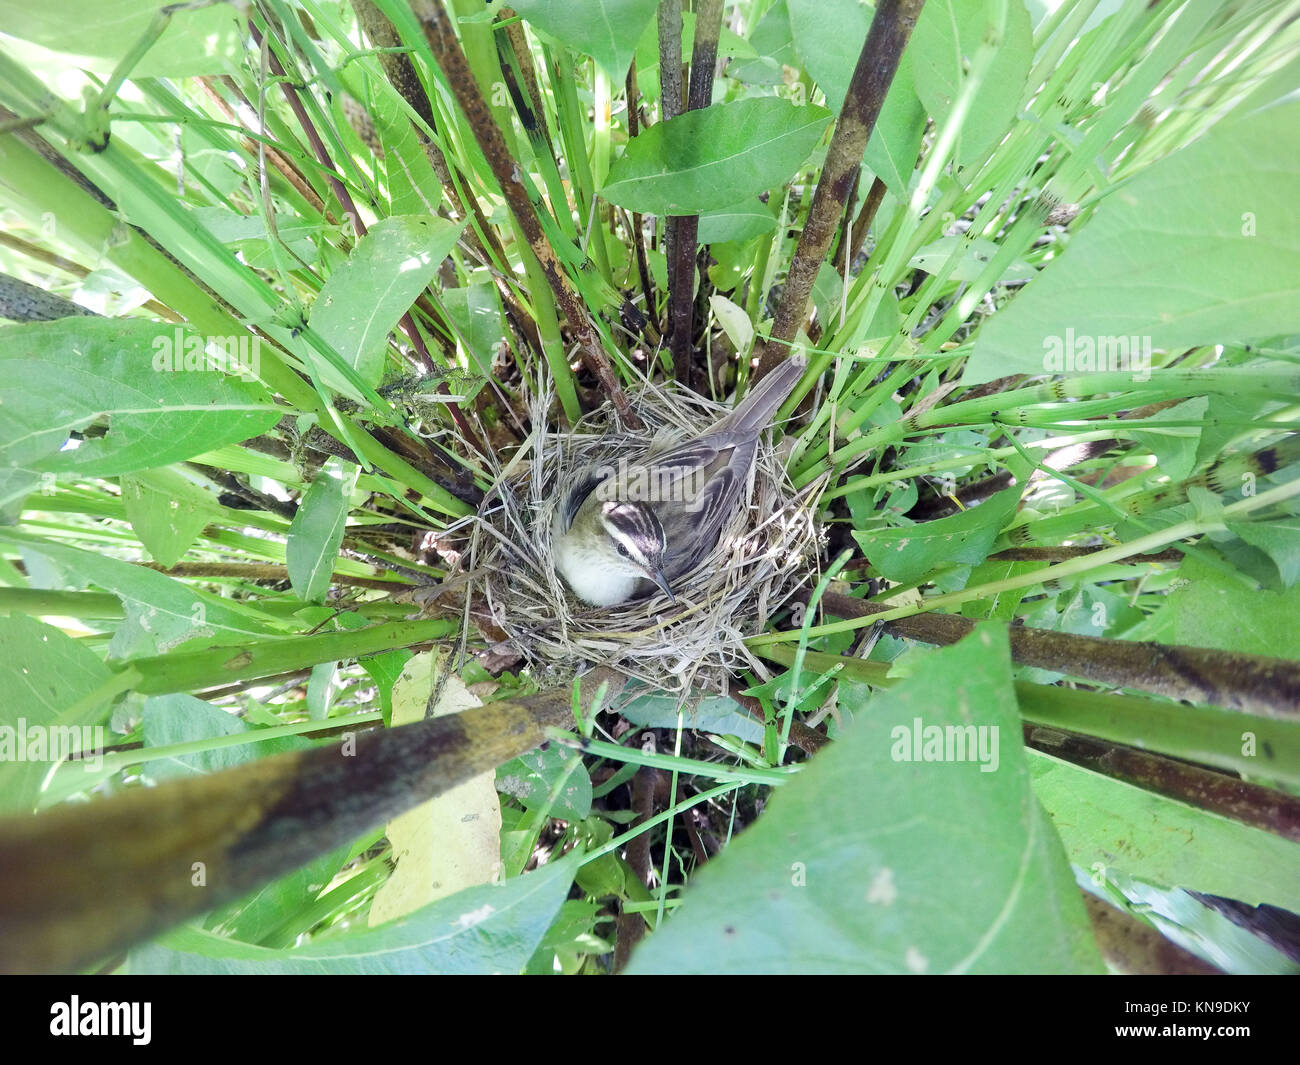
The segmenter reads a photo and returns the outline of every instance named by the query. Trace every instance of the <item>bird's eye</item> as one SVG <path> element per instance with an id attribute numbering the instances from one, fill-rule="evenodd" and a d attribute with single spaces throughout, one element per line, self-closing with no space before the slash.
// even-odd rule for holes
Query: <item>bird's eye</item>
<path id="1" fill-rule="evenodd" d="M 616 548 L 619 554 L 624 557 L 628 557 L 629 553 L 627 547 L 621 543 L 617 543 Z"/>

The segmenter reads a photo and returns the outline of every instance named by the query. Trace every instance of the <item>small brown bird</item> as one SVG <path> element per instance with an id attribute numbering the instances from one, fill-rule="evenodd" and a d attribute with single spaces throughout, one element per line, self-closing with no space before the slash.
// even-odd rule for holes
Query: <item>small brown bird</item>
<path id="1" fill-rule="evenodd" d="M 607 465 L 580 474 L 564 492 L 553 530 L 552 551 L 555 568 L 579 598 L 595 606 L 612 606 L 660 589 L 674 601 L 673 584 L 694 570 L 713 549 L 740 502 L 756 455 L 759 436 L 802 376 L 807 360 L 790 358 L 761 380 L 736 408 L 703 434 L 632 464 Z"/>

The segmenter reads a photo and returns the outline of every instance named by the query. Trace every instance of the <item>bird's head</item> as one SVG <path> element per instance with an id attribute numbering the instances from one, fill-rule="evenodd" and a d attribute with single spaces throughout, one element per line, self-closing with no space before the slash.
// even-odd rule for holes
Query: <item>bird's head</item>
<path id="1" fill-rule="evenodd" d="M 608 539 L 609 567 L 626 574 L 644 577 L 652 581 L 675 603 L 675 598 L 664 574 L 666 542 L 663 527 L 652 509 L 643 502 L 607 500 L 600 504 L 599 523 Z"/>

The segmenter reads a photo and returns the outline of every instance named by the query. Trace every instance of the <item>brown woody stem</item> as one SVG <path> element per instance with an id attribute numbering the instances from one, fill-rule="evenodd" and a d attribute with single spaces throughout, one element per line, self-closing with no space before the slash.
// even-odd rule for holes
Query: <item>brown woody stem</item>
<path id="1" fill-rule="evenodd" d="M 581 301 L 543 230 L 524 186 L 518 163 L 513 159 L 480 91 L 446 13 L 438 3 L 419 3 L 417 15 L 430 47 L 502 191 L 508 205 L 537 260 L 576 341 L 580 355 L 614 405 L 625 425 L 634 428 L 642 427 L 615 376 L 613 367 Z"/>
<path id="2" fill-rule="evenodd" d="M 1010 631 L 1012 661 L 1106 684 L 1273 717 L 1300 716 L 1300 662 L 1204 648 L 1101 638 L 1012 625 Z M 892 634 L 939 645 L 954 644 L 973 631 L 976 622 L 953 614 L 929 613 L 889 622 L 886 627 Z M 869 616 L 889 609 L 828 591 L 821 599 L 821 606 L 830 614 L 847 619 Z"/>
<path id="3" fill-rule="evenodd" d="M 0 940 L 5 944 L 0 971 L 25 973 L 74 972 L 252 890 L 359 836 L 421 802 L 543 743 L 547 727 L 562 727 L 571 721 L 572 696 L 568 686 L 525 698 L 502 701 L 405 726 L 344 736 L 341 743 L 264 759 L 221 772 L 132 790 L 113 798 L 0 821 Z M 619 675 L 597 670 L 582 680 L 581 699 L 590 708 L 602 680 L 612 695 L 623 686 Z M 196 884 L 196 867 L 203 870 L 202 885 Z"/>
<path id="4" fill-rule="evenodd" d="M 846 205 L 868 141 L 924 0 L 880 0 L 846 95 L 821 175 L 789 270 L 769 339 L 759 345 L 757 375 L 759 379 L 783 360 L 806 315 L 812 287 Z"/>

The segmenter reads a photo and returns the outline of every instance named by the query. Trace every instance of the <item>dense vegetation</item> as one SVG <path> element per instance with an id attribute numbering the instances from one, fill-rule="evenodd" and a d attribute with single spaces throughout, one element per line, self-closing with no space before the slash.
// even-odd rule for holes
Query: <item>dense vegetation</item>
<path id="1" fill-rule="evenodd" d="M 0 846 L 9 968 L 123 965 L 134 971 L 1098 971 L 1124 953 L 1127 968 L 1295 971 L 1295 947 L 1250 933 L 1257 904 L 1300 912 L 1300 447 L 1297 443 L 1300 223 L 1294 210 L 1300 4 L 1275 0 L 877 0 L 514 0 L 276 0 L 169 8 L 64 0 L 54 10 L 6 2 L 0 65 L 0 468 L 0 671 L 13 698 L 0 707 Z M 648 378 L 723 401 L 796 349 L 811 365 L 783 411 L 785 468 L 825 532 L 797 600 L 747 643 L 741 667 L 685 700 L 626 685 L 608 661 L 580 689 L 538 666 L 463 583 L 468 523 L 536 440 L 596 415 L 636 429 L 635 398 Z M 109 753 L 54 751 L 57 729 L 98 728 Z M 178 810 L 216 811 L 208 828 L 153 834 Z M 75 909 L 59 940 L 39 907 L 65 890 Z M 465 728 L 406 723 L 484 702 Z M 274 815 L 254 846 L 220 834 Z"/>

